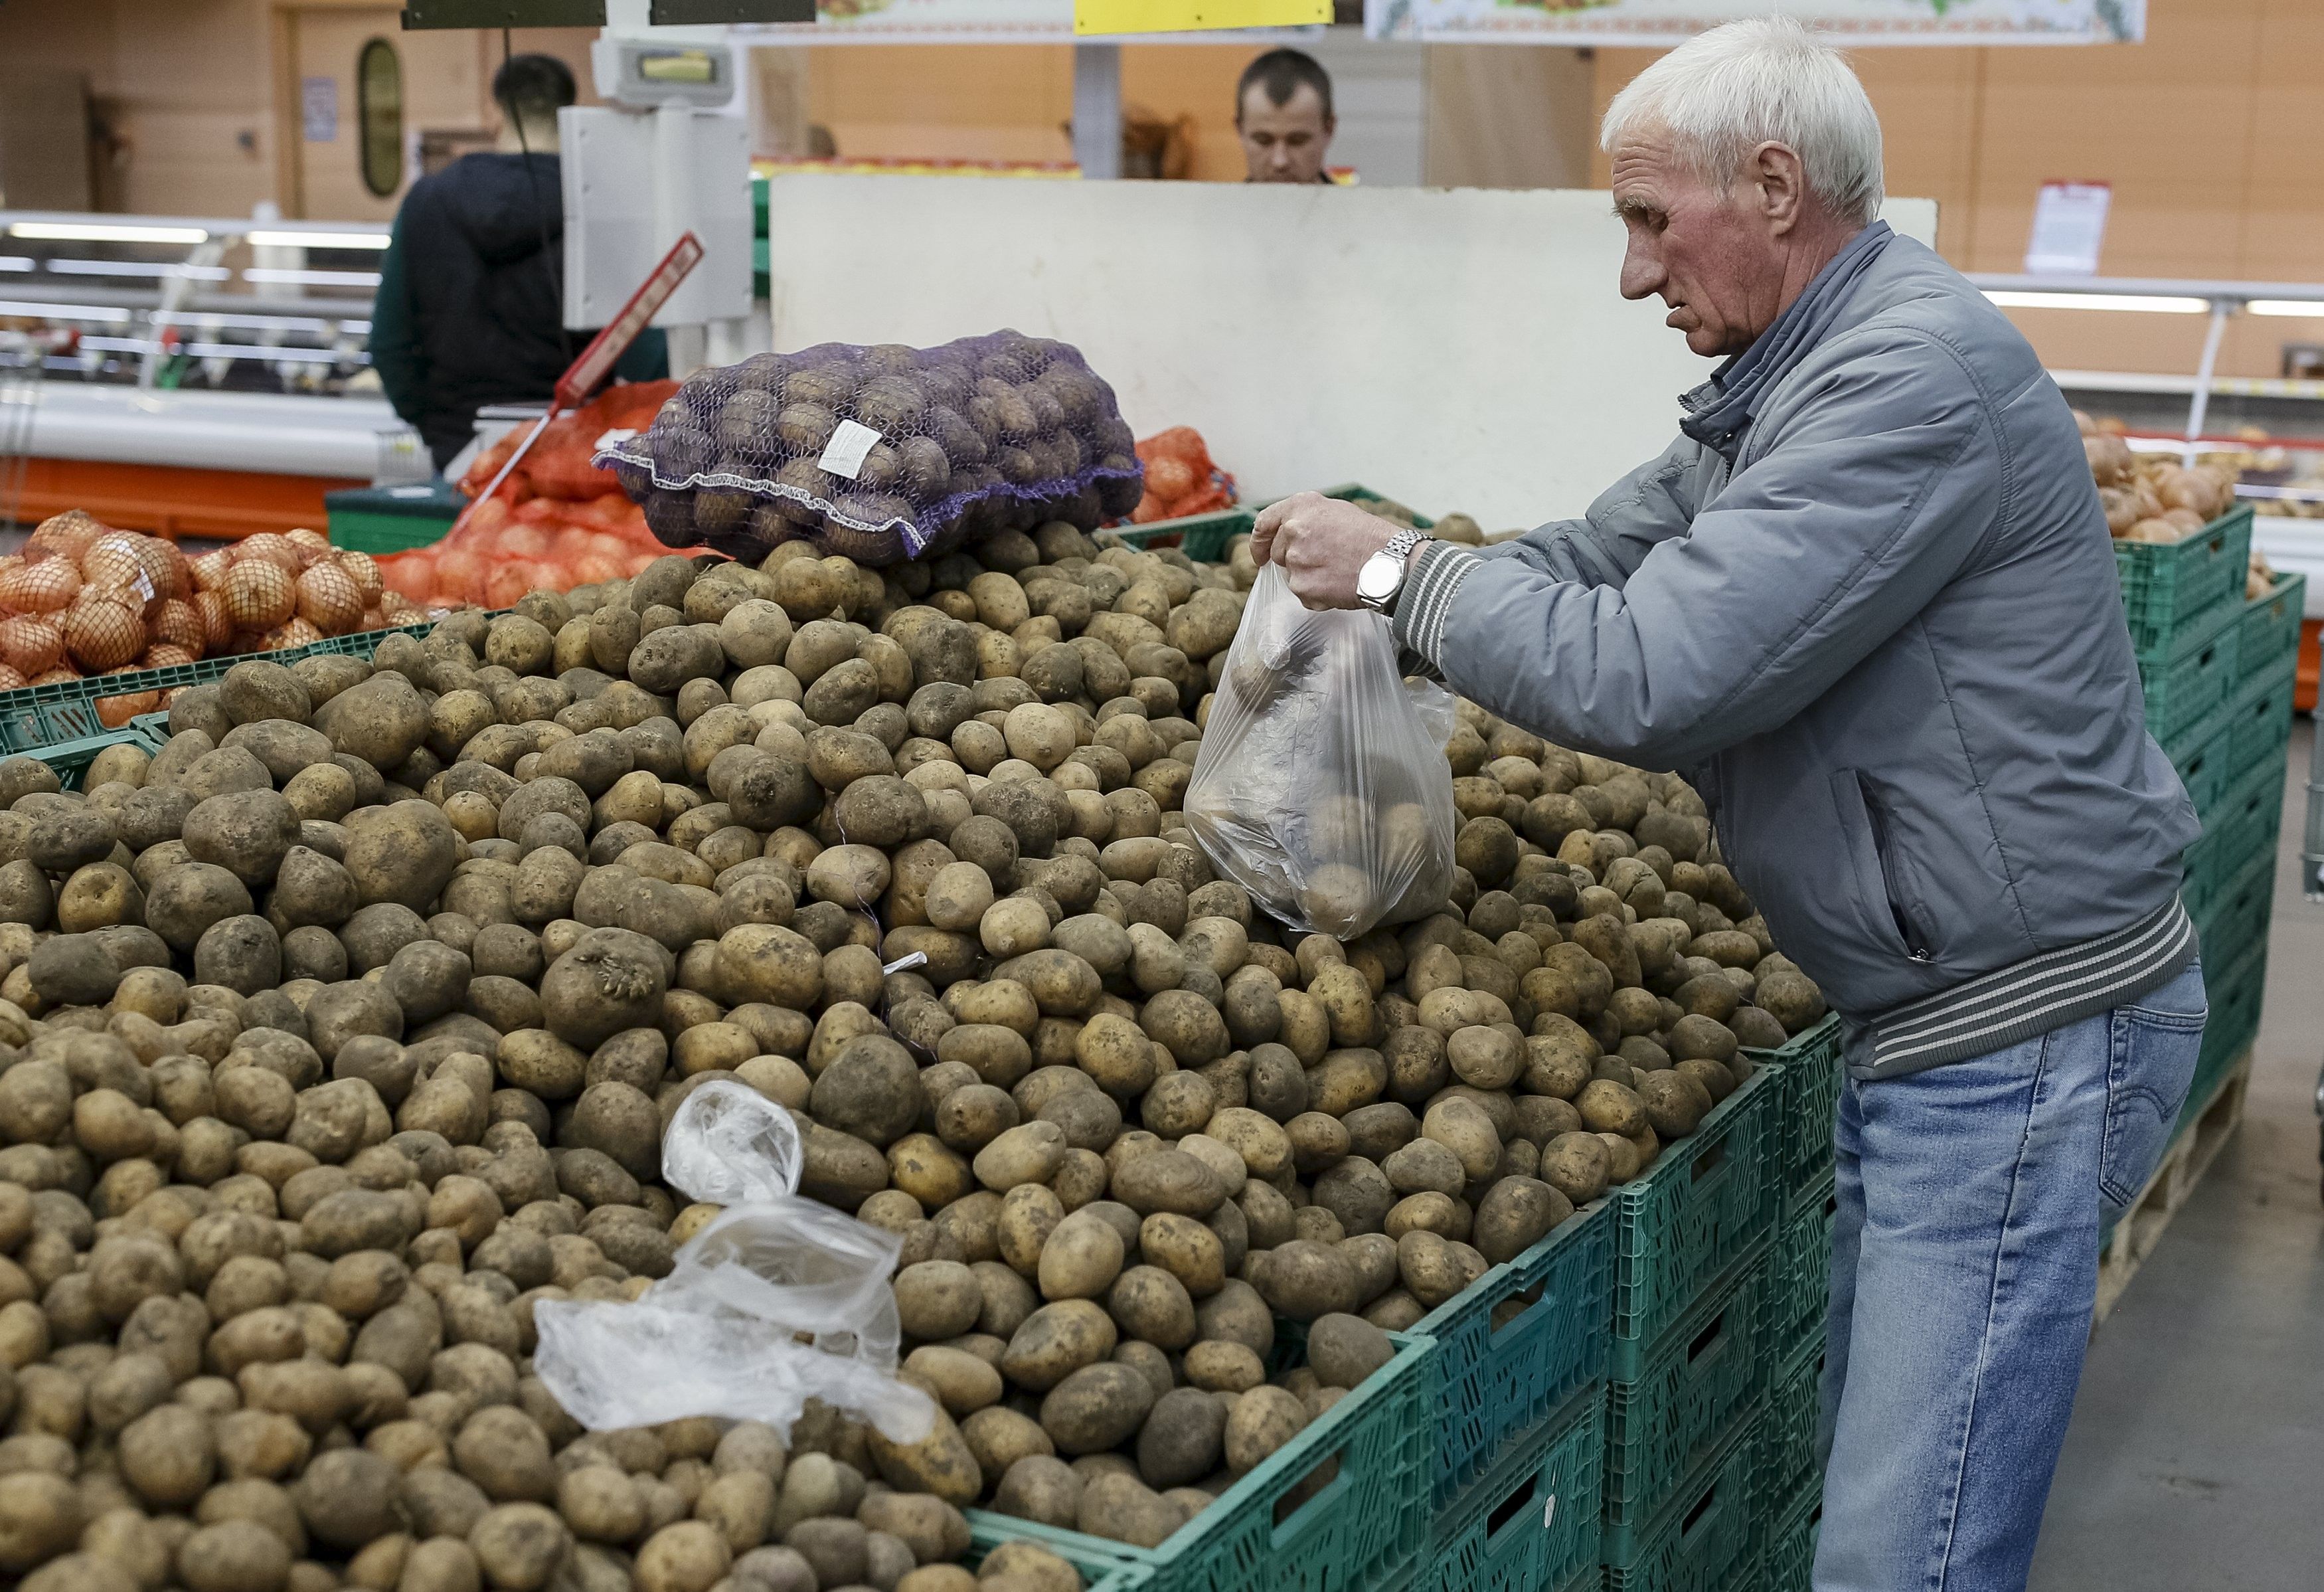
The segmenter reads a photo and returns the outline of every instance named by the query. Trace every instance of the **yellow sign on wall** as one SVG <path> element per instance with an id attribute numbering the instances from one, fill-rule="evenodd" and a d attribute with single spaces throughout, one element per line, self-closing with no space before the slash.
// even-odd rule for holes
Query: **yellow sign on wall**
<path id="1" fill-rule="evenodd" d="M 1333 0 L 1074 0 L 1074 32 L 1081 36 L 1278 27 L 1328 23 L 1333 20 Z"/>

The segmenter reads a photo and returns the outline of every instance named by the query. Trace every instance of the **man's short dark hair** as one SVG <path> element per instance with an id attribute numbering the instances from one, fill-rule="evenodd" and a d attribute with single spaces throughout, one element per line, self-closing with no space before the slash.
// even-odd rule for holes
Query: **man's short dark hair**
<path id="1" fill-rule="evenodd" d="M 512 56 L 496 71 L 491 87 L 493 98 L 512 119 L 526 123 L 536 123 L 553 118 L 558 111 L 575 103 L 578 94 L 574 74 L 563 61 L 548 54 L 530 53 Z"/>
<path id="2" fill-rule="evenodd" d="M 1277 48 L 1259 55 L 1248 65 L 1239 81 L 1236 98 L 1236 121 L 1240 125 L 1249 92 L 1254 84 L 1262 86 L 1268 101 L 1278 107 L 1286 105 L 1303 84 L 1315 90 L 1325 123 L 1333 121 L 1333 91 L 1330 77 L 1321 64 L 1305 53 L 1288 48 Z"/>

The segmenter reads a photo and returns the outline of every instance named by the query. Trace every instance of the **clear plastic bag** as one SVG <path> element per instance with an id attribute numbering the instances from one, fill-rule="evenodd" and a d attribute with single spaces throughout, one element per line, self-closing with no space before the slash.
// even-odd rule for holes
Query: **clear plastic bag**
<path id="1" fill-rule="evenodd" d="M 824 550 L 876 567 L 954 549 L 998 532 L 1063 519 L 1086 531 L 1132 511 L 1142 496 L 1142 467 L 1111 390 L 1070 345 L 1007 330 L 928 348 L 825 344 L 789 354 L 770 354 L 690 375 L 642 435 L 609 439 L 594 461 L 616 474 L 659 541 L 673 547 L 706 545 L 753 559 L 788 540 L 810 537 Z"/>
<path id="2" fill-rule="evenodd" d="M 681 1104 L 664 1136 L 665 1177 L 694 1199 L 727 1206 L 678 1253 L 673 1271 L 634 1302 L 549 1300 L 536 1306 L 535 1371 L 568 1413 L 588 1430 L 610 1430 L 702 1415 L 762 1421 L 785 1437 L 810 1398 L 865 1418 L 894 1442 L 918 1442 L 933 1428 L 934 1404 L 922 1392 L 893 1377 L 902 1333 L 890 1282 L 900 1247 L 896 1236 L 795 1193 L 804 1160 L 798 1127 L 785 1110 L 742 1083 L 721 1079 L 701 1086 Z"/>
<path id="3" fill-rule="evenodd" d="M 1455 817 L 1443 748 L 1454 726 L 1452 698 L 1438 686 L 1401 679 L 1387 620 L 1368 611 L 1310 611 L 1293 595 L 1279 566 L 1261 568 L 1228 656 L 1183 806 L 1189 826 L 1213 866 L 1287 924 L 1344 939 L 1432 912 L 1444 902 L 1452 877 Z"/>

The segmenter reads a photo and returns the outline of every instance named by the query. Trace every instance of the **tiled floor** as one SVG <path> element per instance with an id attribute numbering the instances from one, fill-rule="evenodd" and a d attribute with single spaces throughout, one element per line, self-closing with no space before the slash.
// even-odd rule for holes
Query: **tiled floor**
<path id="1" fill-rule="evenodd" d="M 2311 727 L 2297 723 L 2287 768 L 2285 812 L 2263 1022 L 2245 1121 L 2094 1339 L 2032 1579 L 2034 1592 L 2289 1592 L 2324 1586 L 2324 1201 L 2319 1201 L 2319 1128 L 2314 1104 L 2324 1049 L 2324 907 L 2303 900 L 2299 870 Z"/>

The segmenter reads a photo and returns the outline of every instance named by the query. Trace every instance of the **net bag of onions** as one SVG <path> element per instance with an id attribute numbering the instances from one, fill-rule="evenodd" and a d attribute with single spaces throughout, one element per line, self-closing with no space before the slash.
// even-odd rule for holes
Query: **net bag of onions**
<path id="1" fill-rule="evenodd" d="M 1443 751 L 1456 726 L 1451 696 L 1436 685 L 1401 679 L 1387 621 L 1370 611 L 1311 611 L 1292 593 L 1279 564 L 1261 568 L 1223 665 L 1183 806 L 1188 827 L 1213 867 L 1287 925 L 1344 940 L 1441 910 L 1453 879 L 1456 817 Z"/>
<path id="2" fill-rule="evenodd" d="M 614 471 L 660 541 L 671 547 L 706 545 L 752 560 L 782 541 L 807 537 L 824 551 L 878 567 L 976 542 L 995 532 L 1062 520 L 1087 531 L 1132 511 L 1142 495 L 1141 467 L 1111 389 L 1070 346 L 1008 330 L 927 348 L 824 344 L 794 354 L 771 354 L 690 376 L 641 436 L 609 440 L 595 462 Z"/>

